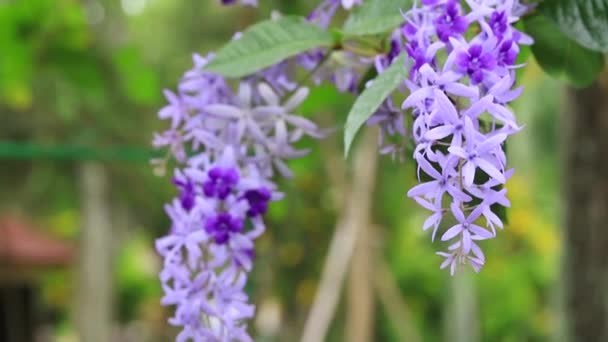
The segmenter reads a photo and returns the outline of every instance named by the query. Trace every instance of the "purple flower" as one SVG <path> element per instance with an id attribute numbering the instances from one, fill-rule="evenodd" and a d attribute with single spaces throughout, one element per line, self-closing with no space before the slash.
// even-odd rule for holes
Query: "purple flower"
<path id="1" fill-rule="evenodd" d="M 512 40 L 504 40 L 500 45 L 497 56 L 497 64 L 501 66 L 511 66 L 515 63 L 518 53 Z"/>
<path id="2" fill-rule="evenodd" d="M 465 17 L 460 15 L 460 7 L 457 0 L 449 0 L 444 7 L 444 13 L 435 20 L 435 26 L 439 39 L 444 42 L 448 42 L 450 37 L 455 37 L 460 35 L 466 31 L 468 26 L 468 23 Z"/>
<path id="3" fill-rule="evenodd" d="M 492 13 L 492 14 L 488 23 L 491 28 L 494 35 L 501 39 L 506 34 L 509 27 L 507 15 L 505 11 L 496 11 Z"/>
<path id="4" fill-rule="evenodd" d="M 426 55 L 424 49 L 420 47 L 417 41 L 411 41 L 406 45 L 406 49 L 408 56 L 414 61 L 413 66 L 411 70 L 414 72 L 427 63 Z M 413 77 L 413 74 L 410 75 Z"/>
<path id="5" fill-rule="evenodd" d="M 217 167 L 215 167 L 208 171 L 208 180 L 203 183 L 203 189 L 206 196 L 211 197 L 217 196 L 220 199 L 224 200 L 229 195 L 233 188 L 239 181 L 239 175 L 237 170 L 233 168 L 224 169 Z"/>
<path id="6" fill-rule="evenodd" d="M 450 265 L 450 274 L 454 275 L 458 265 L 467 263 L 472 267 L 475 272 L 479 272 L 485 263 L 485 257 L 480 247 L 473 241 L 471 241 L 470 247 L 472 254 L 462 254 L 462 242 L 459 241 L 449 247 L 447 252 L 437 252 L 438 255 L 445 258 L 440 267 L 442 269 L 443 269 Z"/>
<path id="7" fill-rule="evenodd" d="M 243 228 L 243 223 L 242 219 L 232 216 L 228 213 L 221 213 L 216 216 L 211 217 L 207 218 L 205 224 L 205 228 L 206 232 L 214 238 L 216 243 L 221 244 L 225 244 L 228 240 L 231 233 L 236 233 L 240 232 Z"/>
<path id="8" fill-rule="evenodd" d="M 492 238 L 493 234 L 487 230 L 475 224 L 475 220 L 481 215 L 481 211 L 477 209 L 467 217 L 465 215 L 460 207 L 458 201 L 451 204 L 451 210 L 458 223 L 450 228 L 442 235 L 441 240 L 444 241 L 450 240 L 459 235 L 461 236 L 462 242 L 462 253 L 466 255 L 471 251 L 472 243 L 473 240 L 482 240 Z"/>
<path id="9" fill-rule="evenodd" d="M 249 204 L 250 208 L 247 212 L 248 217 L 253 217 L 263 215 L 267 212 L 268 208 L 268 203 L 272 197 L 269 189 L 264 187 L 257 189 L 253 189 L 246 191 L 243 197 Z"/>
<path id="10" fill-rule="evenodd" d="M 463 179 L 466 186 L 470 186 L 474 183 L 475 171 L 478 167 L 485 172 L 493 179 L 504 184 L 506 180 L 503 174 L 497 166 L 497 160 L 493 154 L 495 149 L 500 148 L 500 145 L 506 140 L 507 134 L 497 134 L 475 144 L 475 140 L 469 140 L 467 137 L 467 145 L 465 149 L 455 146 L 450 146 L 448 150 L 452 154 L 464 159 L 463 170 Z M 471 121 L 467 118 L 465 125 L 465 131 L 469 134 L 474 134 Z"/>
<path id="11" fill-rule="evenodd" d="M 455 199 L 466 202 L 471 201 L 472 198 L 460 189 L 453 174 L 450 173 L 454 171 L 454 167 L 444 167 L 443 172 L 439 173 L 425 158 L 419 158 L 417 161 L 420 168 L 429 176 L 434 180 L 416 185 L 406 194 L 410 197 L 418 197 L 423 196 L 427 198 L 435 200 L 437 203 L 441 203 L 443 198 L 443 194 L 447 192 Z M 451 163 L 458 161 L 454 159 L 446 162 Z"/>
<path id="12" fill-rule="evenodd" d="M 484 52 L 482 46 L 478 44 L 470 46 L 467 51 L 463 51 L 458 54 L 456 61 L 456 63 L 461 71 L 467 74 L 475 84 L 483 82 L 484 77 L 484 73 L 491 71 L 496 67 L 496 58 L 489 52 Z"/>
<path id="13" fill-rule="evenodd" d="M 185 210 L 190 211 L 194 207 L 195 197 L 195 193 L 194 184 L 189 180 L 181 180 L 176 177 L 173 179 L 173 183 L 180 189 L 180 202 L 182 206 Z"/>
<path id="14" fill-rule="evenodd" d="M 436 253 L 444 258 L 440 268 L 450 267 L 450 273 L 454 274 L 459 265 L 469 264 L 477 273 L 486 262 L 478 241 L 494 238 L 497 228 L 505 226 L 493 209 L 495 205 L 510 206 L 506 189 L 500 188 L 512 174 L 512 170 L 506 171 L 507 161 L 502 144 L 508 137 L 521 129 L 507 105 L 521 95 L 521 88 L 515 88 L 515 62 L 520 50 L 517 44 L 530 44 L 531 40 L 511 26 L 524 12 L 517 1 L 467 0 L 468 13 L 462 13 L 456 0 L 423 0 L 424 7 L 412 9 L 404 15 L 408 23 L 401 30 L 409 42 L 405 48 L 413 63 L 409 79 L 404 82 L 410 92 L 402 105 L 403 109 L 411 109 L 413 117 L 412 134 L 415 143 L 414 158 L 418 164 L 419 184 L 410 189 L 408 196 L 430 212 L 423 225 L 423 231 L 433 227 L 432 241 L 446 216 L 451 216 L 458 222 L 441 234 L 441 241 L 453 241 L 445 252 Z M 475 36 L 465 34 L 468 27 L 482 28 Z M 489 179 L 482 183 L 477 176 L 478 171 L 487 174 Z M 478 222 L 483 216 L 487 228 L 480 226 Z M 435 58 L 440 53 L 448 58 Z M 421 174 L 426 176 L 422 182 Z"/>

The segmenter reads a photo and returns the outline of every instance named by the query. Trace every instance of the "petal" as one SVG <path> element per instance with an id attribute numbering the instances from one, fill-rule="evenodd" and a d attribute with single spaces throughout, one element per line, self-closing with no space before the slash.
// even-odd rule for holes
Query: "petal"
<path id="1" fill-rule="evenodd" d="M 435 100 L 437 105 L 440 111 L 441 116 L 447 119 L 446 121 L 451 123 L 455 123 L 459 121 L 458 113 L 454 105 L 446 95 L 444 92 L 438 89 L 434 89 Z"/>
<path id="2" fill-rule="evenodd" d="M 268 139 L 261 129 L 260 128 L 254 120 L 248 119 L 246 122 L 247 129 L 258 142 L 267 146 L 268 146 Z"/>
<path id="3" fill-rule="evenodd" d="M 464 214 L 460 207 L 460 204 L 455 202 L 451 204 L 451 210 L 454 216 L 458 222 L 462 223 L 466 221 L 465 215 Z"/>
<path id="4" fill-rule="evenodd" d="M 473 242 L 471 247 L 473 248 L 471 249 L 476 258 L 480 260 L 482 263 L 485 262 L 485 256 L 483 252 L 477 244 Z"/>
<path id="5" fill-rule="evenodd" d="M 501 133 L 499 133 L 487 139 L 477 146 L 477 149 L 476 149 L 479 154 L 484 154 L 495 148 L 499 146 L 506 140 L 507 136 L 507 134 Z"/>
<path id="6" fill-rule="evenodd" d="M 449 194 L 455 199 L 459 201 L 464 203 L 472 201 L 472 197 L 467 194 L 459 188 L 450 184 L 446 187 Z"/>
<path id="7" fill-rule="evenodd" d="M 448 149 L 448 150 L 451 154 L 459 157 L 463 159 L 468 159 L 469 154 L 462 148 L 457 146 L 450 146 Z"/>
<path id="8" fill-rule="evenodd" d="M 276 146 L 279 150 L 285 145 L 289 142 L 287 142 L 288 137 L 287 126 L 284 120 L 277 120 L 275 123 L 275 139 L 277 146 Z"/>
<path id="9" fill-rule="evenodd" d="M 220 118 L 231 119 L 237 119 L 242 116 L 242 110 L 239 108 L 234 106 L 221 104 L 214 104 L 203 107 L 203 111 L 207 113 Z"/>
<path id="10" fill-rule="evenodd" d="M 432 97 L 433 93 L 433 89 L 430 87 L 423 87 L 411 93 L 402 104 L 402 109 L 413 107 L 419 104 L 426 99 Z"/>
<path id="11" fill-rule="evenodd" d="M 472 162 L 468 162 L 464 164 L 463 169 L 464 182 L 467 187 L 468 187 L 472 186 L 474 182 L 475 172 L 476 167 L 475 166 Z"/>
<path id="12" fill-rule="evenodd" d="M 425 231 L 432 226 L 437 226 L 441 218 L 441 214 L 439 213 L 434 213 L 434 214 L 428 217 L 425 221 L 423 225 L 423 230 Z"/>
<path id="13" fill-rule="evenodd" d="M 437 82 L 438 84 L 445 85 L 446 87 L 450 85 L 460 85 L 460 83 L 454 83 L 457 81 L 461 78 L 462 78 L 462 75 L 453 71 L 450 70 L 443 73 L 442 74 Z M 475 87 L 466 87 L 472 89 Z"/>
<path id="14" fill-rule="evenodd" d="M 474 102 L 468 109 L 463 112 L 463 114 L 472 118 L 476 118 L 486 111 L 493 100 L 493 98 L 491 95 L 487 95 L 479 100 Z"/>
<path id="15" fill-rule="evenodd" d="M 502 184 L 506 182 L 504 175 L 493 165 L 488 161 L 482 158 L 477 158 L 475 162 L 476 162 L 477 166 L 485 172 L 492 178 Z"/>
<path id="16" fill-rule="evenodd" d="M 454 126 L 452 125 L 444 125 L 442 126 L 438 126 L 426 132 L 424 136 L 427 140 L 439 140 L 444 138 L 454 133 Z"/>
<path id="17" fill-rule="evenodd" d="M 475 141 L 475 135 L 476 131 L 472 121 L 470 117 L 465 115 L 464 118 L 464 132 L 465 138 L 468 144 L 473 144 Z"/>
<path id="18" fill-rule="evenodd" d="M 273 158 L 273 163 L 276 168 L 282 176 L 288 179 L 289 179 L 293 178 L 293 174 L 292 172 L 282 160 L 278 158 Z"/>
<path id="19" fill-rule="evenodd" d="M 424 158 L 417 158 L 416 161 L 417 162 L 419 167 L 427 174 L 435 179 L 441 179 L 442 177 L 440 173 Z"/>
<path id="20" fill-rule="evenodd" d="M 309 93 L 309 89 L 306 87 L 302 87 L 297 90 L 285 103 L 283 107 L 289 112 L 296 108 L 308 97 Z"/>
<path id="21" fill-rule="evenodd" d="M 441 239 L 442 241 L 446 241 L 451 239 L 458 235 L 458 234 L 462 232 L 463 228 L 464 227 L 460 224 L 456 224 L 458 225 L 455 225 L 449 229 L 442 235 Z"/>
<path id="22" fill-rule="evenodd" d="M 470 224 L 468 227 L 469 231 L 474 234 L 477 239 L 489 239 L 494 237 L 494 235 L 489 231 L 479 226 L 474 224 Z"/>
<path id="23" fill-rule="evenodd" d="M 492 86 L 488 92 L 490 94 L 496 96 L 504 93 L 510 89 L 513 83 L 514 79 L 508 74 L 506 76 L 502 78 L 496 83 Z"/>
<path id="24" fill-rule="evenodd" d="M 479 273 L 483 264 L 478 263 L 474 258 L 469 258 L 469 263 L 473 269 L 476 273 Z"/>
<path id="25" fill-rule="evenodd" d="M 502 221 L 497 215 L 492 212 L 490 208 L 486 209 L 488 210 L 484 210 L 483 214 L 486 219 L 490 222 L 496 225 L 501 228 L 505 227 Z"/>
<path id="26" fill-rule="evenodd" d="M 462 233 L 462 240 L 463 252 L 465 255 L 469 253 L 471 249 L 471 245 L 472 243 L 471 239 L 471 235 L 469 231 L 465 229 Z"/>
<path id="27" fill-rule="evenodd" d="M 446 45 L 442 42 L 435 42 L 427 47 L 426 49 L 425 56 L 424 56 L 426 60 L 433 60 L 437 52 L 445 46 Z"/>
<path id="28" fill-rule="evenodd" d="M 299 128 L 307 132 L 308 133 L 316 133 L 320 134 L 319 130 L 317 125 L 311 121 L 307 119 L 297 115 L 286 115 L 285 120 L 294 126 Z"/>
<path id="29" fill-rule="evenodd" d="M 478 205 L 469 215 L 466 221 L 471 223 L 478 219 L 481 215 L 483 211 L 487 206 L 486 204 L 482 202 L 482 204 Z"/>
<path id="30" fill-rule="evenodd" d="M 439 78 L 437 74 L 433 69 L 428 63 L 425 63 L 424 65 L 420 67 L 419 72 L 422 75 L 427 79 L 433 81 L 433 82 Z"/>
<path id="31" fill-rule="evenodd" d="M 444 269 L 445 268 L 449 265 L 454 262 L 454 260 L 452 256 L 450 255 L 451 256 L 447 256 L 445 260 L 444 260 L 440 266 L 440 269 Z"/>
<path id="32" fill-rule="evenodd" d="M 250 85 L 249 84 L 245 82 L 241 82 L 239 86 L 239 90 L 238 97 L 240 101 L 241 106 L 248 108 L 252 107 L 251 106 L 252 90 Z"/>
<path id="33" fill-rule="evenodd" d="M 479 97 L 479 92 L 478 87 L 469 86 L 459 83 L 450 83 L 445 85 L 446 92 L 459 96 L 473 99 Z"/>
<path id="34" fill-rule="evenodd" d="M 430 181 L 432 182 L 428 182 L 420 184 L 414 187 L 408 191 L 407 196 L 410 197 L 415 197 L 424 196 L 429 197 L 430 194 L 434 198 L 436 194 L 439 189 L 439 182 L 437 181 Z"/>
<path id="35" fill-rule="evenodd" d="M 427 209 L 431 211 L 437 211 L 437 209 L 430 201 L 423 199 L 419 197 L 414 198 L 414 199 L 418 204 Z"/>

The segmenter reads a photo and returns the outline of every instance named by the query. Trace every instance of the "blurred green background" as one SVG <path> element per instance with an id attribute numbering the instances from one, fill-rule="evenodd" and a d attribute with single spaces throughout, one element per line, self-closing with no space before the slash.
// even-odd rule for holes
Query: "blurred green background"
<path id="1" fill-rule="evenodd" d="M 308 13 L 315 1 L 293 0 L 263 1 L 260 9 L 238 7 L 225 8 L 210 0 L 2 0 L 0 10 L 0 215 L 24 217 L 42 232 L 75 245 L 76 253 L 67 266 L 36 269 L 34 276 L 16 280 L 13 275 L 24 266 L 9 267 L 0 284 L 25 283 L 35 289 L 37 338 L 41 341 L 79 341 L 78 310 L 82 246 L 83 205 L 87 200 L 81 179 L 83 164 L 99 164 L 108 180 L 104 187 L 106 212 L 112 229 L 110 249 L 101 257 L 110 256 L 112 292 L 112 341 L 170 341 L 176 332 L 165 323 L 170 311 L 159 306 L 161 292 L 157 277 L 160 261 L 155 254 L 152 242 L 170 226 L 161 206 L 176 194 L 167 176 L 156 177 L 147 161 L 156 154 L 149 145 L 153 134 L 166 126 L 155 115 L 164 102 L 162 88 L 174 88 L 182 73 L 191 67 L 191 53 L 213 51 L 235 33 L 276 10 L 286 13 Z M 508 211 L 508 225 L 498 238 L 484 244 L 488 261 L 481 274 L 453 278 L 439 269 L 440 259 L 434 253 L 439 248 L 421 228 L 426 213 L 404 196 L 414 181 L 413 165 L 381 158 L 374 200 L 373 222 L 377 224 L 371 244 L 376 256 L 370 267 L 373 271 L 378 263 L 389 267 L 385 290 L 374 291 L 373 330 L 374 341 L 402 341 L 404 325 L 422 341 L 457 341 L 456 336 L 482 341 L 546 341 L 553 337 L 559 324 L 559 290 L 560 220 L 556 146 L 559 85 L 545 76 L 531 59 L 520 81 L 527 89 L 514 108 L 526 130 L 514 137 L 507 148 L 517 173 L 507 184 L 513 206 Z M 256 264 L 249 288 L 254 302 L 258 304 L 258 316 L 250 326 L 257 341 L 297 341 L 312 303 L 330 240 L 340 214 L 331 199 L 337 188 L 328 175 L 332 163 L 341 163 L 341 131 L 320 144 L 312 144 L 312 155 L 291 163 L 297 177 L 281 183 L 287 199 L 274 204 L 269 214 L 269 231 L 258 243 Z M 342 122 L 354 98 L 337 93 L 327 86 L 314 91 L 301 112 L 330 128 Z M 347 341 L 347 313 L 354 299 L 344 290 L 327 341 Z"/>

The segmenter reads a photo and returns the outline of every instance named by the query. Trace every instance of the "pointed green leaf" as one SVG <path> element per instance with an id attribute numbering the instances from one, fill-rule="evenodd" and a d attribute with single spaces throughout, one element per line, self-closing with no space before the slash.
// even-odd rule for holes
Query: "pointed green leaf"
<path id="1" fill-rule="evenodd" d="M 381 105 L 390 95 L 407 77 L 407 69 L 405 65 L 405 56 L 402 54 L 389 68 L 376 77 L 371 86 L 365 89 L 362 94 L 358 97 L 349 113 L 345 127 L 344 141 L 345 145 L 344 153 L 346 157 L 356 134 L 364 123 L 373 115 Z"/>
<path id="2" fill-rule="evenodd" d="M 215 57 L 206 69 L 224 76 L 236 78 L 248 75 L 277 63 L 287 58 L 317 47 L 331 47 L 333 43 L 333 37 L 331 33 L 309 23 L 302 17 L 289 16 L 273 20 L 264 21 L 253 26 L 243 32 L 240 38 L 232 41 L 219 50 Z"/>
<path id="3" fill-rule="evenodd" d="M 608 0 L 545 0 L 540 7 L 540 11 L 558 25 L 561 31 L 569 37 L 577 42 L 581 45 L 593 50 L 604 52 L 608 52 Z"/>
<path id="4" fill-rule="evenodd" d="M 344 33 L 350 35 L 369 35 L 385 33 L 395 28 L 405 21 L 400 10 L 407 11 L 411 6 L 412 0 L 367 0 L 360 6 L 355 9 L 347 20 L 343 28 Z"/>
<path id="5" fill-rule="evenodd" d="M 603 68 L 604 62 L 604 58 L 602 54 L 584 47 L 580 45 L 560 32 L 557 26 L 547 18 L 540 15 L 525 19 L 525 24 L 526 32 L 534 38 L 535 42 L 532 46 L 532 51 L 537 61 L 546 73 L 554 77 L 565 80 L 577 87 L 584 87 L 590 85 L 596 78 Z"/>

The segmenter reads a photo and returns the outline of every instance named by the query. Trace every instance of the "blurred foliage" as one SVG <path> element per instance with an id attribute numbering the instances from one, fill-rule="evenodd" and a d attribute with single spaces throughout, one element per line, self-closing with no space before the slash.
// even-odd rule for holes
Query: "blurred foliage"
<path id="1" fill-rule="evenodd" d="M 86 146 L 99 150 L 133 146 L 146 150 L 153 133 L 164 126 L 154 115 L 164 101 L 159 86 L 172 87 L 191 64 L 190 53 L 211 51 L 257 19 L 268 18 L 273 8 L 289 13 L 306 13 L 315 2 L 301 0 L 263 1 L 260 10 L 239 7 L 222 8 L 214 1 L 184 0 L 142 1 L 144 9 L 120 7 L 128 1 L 31 0 L 0 2 L 0 45 L 3 49 L 0 65 L 0 140 L 42 146 Z M 487 267 L 473 279 L 479 310 L 478 320 L 483 341 L 538 341 L 550 338 L 556 321 L 555 289 L 559 248 L 556 158 L 555 95 L 559 86 L 548 80 L 533 63 L 521 77 L 527 91 L 514 108 L 527 127 L 508 148 L 518 173 L 507 185 L 513 205 L 508 212 L 509 224 L 497 239 L 483 243 L 488 255 Z M 309 157 L 290 163 L 297 177 L 280 183 L 287 199 L 274 204 L 269 214 L 268 232 L 259 240 L 254 275 L 249 288 L 260 311 L 268 305 L 278 307 L 282 321 L 276 337 L 266 336 L 263 341 L 296 341 L 314 296 L 324 258 L 339 213 L 333 200 L 337 189 L 327 175 L 333 161 L 342 159 L 342 126 L 354 97 L 338 93 L 330 86 L 315 88 L 299 112 L 337 132 L 321 144 L 303 143 L 313 150 Z M 414 165 L 381 158 L 375 197 L 374 220 L 379 226 L 377 247 L 388 262 L 423 341 L 450 341 L 443 331 L 449 299 L 451 278 L 438 268 L 441 259 L 434 254 L 441 245 L 420 229 L 425 213 L 404 195 L 413 183 Z M 110 160 L 106 162 L 111 178 L 111 202 L 114 209 L 128 212 L 129 220 L 117 223 L 115 261 L 117 317 L 124 326 L 139 321 L 148 322 L 160 331 L 168 328 L 165 319 L 168 312 L 160 307 L 153 240 L 169 227 L 161 205 L 175 195 L 167 176 L 158 179 L 147 164 Z M 79 159 L 59 160 L 47 157 L 33 160 L 2 159 L 1 198 L 3 207 L 28 213 L 56 236 L 77 241 L 80 223 L 78 183 L 74 182 Z M 45 304 L 59 312 L 55 330 L 61 335 L 73 335 L 71 308 L 76 283 L 72 270 L 60 270 L 45 274 L 41 284 Z M 394 324 L 380 304 L 376 305 L 376 341 L 399 340 Z M 331 330 L 329 341 L 343 341 L 344 310 L 341 306 Z M 251 327 L 263 333 L 258 321 Z"/>

